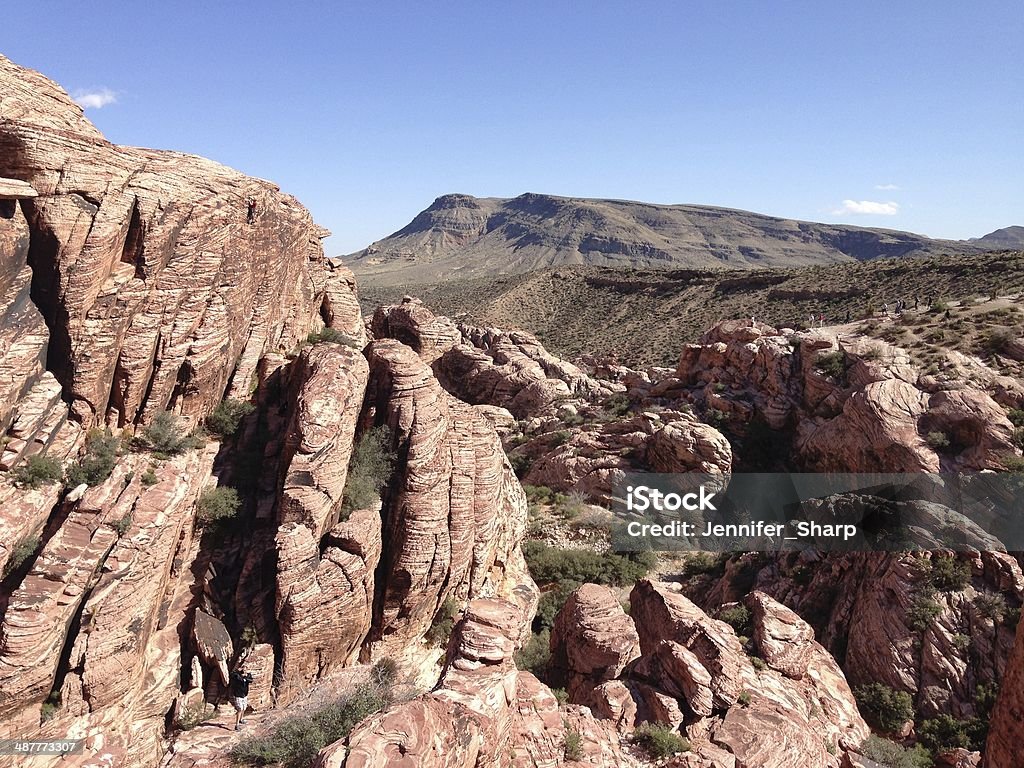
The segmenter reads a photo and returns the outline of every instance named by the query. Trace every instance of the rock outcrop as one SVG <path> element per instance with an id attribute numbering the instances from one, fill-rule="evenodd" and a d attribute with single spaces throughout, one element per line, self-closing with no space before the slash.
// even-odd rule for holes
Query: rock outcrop
<path id="1" fill-rule="evenodd" d="M 1024 729 L 1024 629 L 1018 629 L 1015 645 L 1007 665 L 1002 682 L 1000 695 L 993 710 L 989 734 L 985 747 L 983 764 L 984 768 L 999 768 L 1016 764 L 1020 758 L 1020 737 Z"/>
<path id="2" fill-rule="evenodd" d="M 680 593 L 664 583 L 640 581 L 631 592 L 629 616 L 603 588 L 586 585 L 575 592 L 556 619 L 552 640 L 554 660 L 568 660 L 570 701 L 583 703 L 624 731 L 644 722 L 656 722 L 685 733 L 693 744 L 694 765 L 734 765 L 740 768 L 767 766 L 839 766 L 843 753 L 857 749 L 869 731 L 859 714 L 849 686 L 834 659 L 813 640 L 813 630 L 794 613 L 757 591 L 747 598 L 753 612 L 754 646 L 748 651 L 729 625 L 711 618 Z M 755 667 L 749 652 L 759 653 L 760 669 Z M 728 763 L 715 762 L 728 754 Z"/>
<path id="3" fill-rule="evenodd" d="M 579 764 L 635 766 L 635 761 L 619 749 L 612 731 L 580 708 L 561 714 L 553 694 L 531 674 L 516 671 L 512 658 L 525 616 L 518 604 L 483 598 L 469 603 L 452 639 L 445 669 L 436 690 L 363 721 L 346 742 L 329 746 L 321 753 L 319 765 L 349 768 L 382 768 L 405 765 L 427 768 L 467 768 L 484 765 L 505 768 L 525 768 L 542 765 L 556 766 L 564 762 L 566 733 L 571 730 L 580 736 Z"/>

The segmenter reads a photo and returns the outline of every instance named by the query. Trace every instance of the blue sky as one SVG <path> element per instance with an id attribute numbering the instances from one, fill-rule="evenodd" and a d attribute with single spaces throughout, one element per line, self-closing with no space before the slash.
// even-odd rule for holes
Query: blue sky
<path id="1" fill-rule="evenodd" d="M 90 106 L 86 113 L 113 142 L 196 152 L 276 183 L 300 198 L 335 236 L 327 243 L 331 254 L 354 251 L 402 226 L 441 193 L 461 192 L 482 196 L 512 196 L 526 192 L 729 206 L 795 218 L 906 229 L 940 237 L 971 237 L 1024 220 L 1024 65 L 1020 53 L 1024 16 L 1019 0 L 1000 2 L 621 2 L 284 2 L 73 2 L 37 0 L 6 5 L 0 25 L 0 53 L 50 76 Z"/>

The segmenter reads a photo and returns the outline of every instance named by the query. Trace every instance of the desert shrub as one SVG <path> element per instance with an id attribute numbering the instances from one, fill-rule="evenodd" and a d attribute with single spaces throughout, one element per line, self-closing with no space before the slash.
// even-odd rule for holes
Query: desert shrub
<path id="1" fill-rule="evenodd" d="M 563 721 L 565 736 L 563 755 L 565 760 L 571 762 L 581 760 L 583 756 L 582 739 L 580 732 L 572 725 L 567 721 Z"/>
<path id="2" fill-rule="evenodd" d="M 932 303 L 930 310 L 933 313 L 941 313 L 949 311 L 950 308 L 948 303 L 942 300 L 939 300 Z"/>
<path id="3" fill-rule="evenodd" d="M 523 453 L 515 453 L 508 456 L 509 461 L 517 478 L 524 478 L 532 466 L 533 458 Z"/>
<path id="4" fill-rule="evenodd" d="M 568 442 L 571 437 L 571 432 L 564 430 L 552 432 L 549 438 L 549 443 L 551 447 L 558 447 Z"/>
<path id="5" fill-rule="evenodd" d="M 377 661 L 371 668 L 369 675 L 369 682 L 378 689 L 386 691 L 390 689 L 398 679 L 399 667 L 397 662 L 392 657 L 386 657 Z"/>
<path id="6" fill-rule="evenodd" d="M 12 473 L 12 480 L 20 487 L 33 489 L 52 484 L 61 480 L 63 476 L 63 469 L 60 461 L 44 454 L 35 454 L 26 458 Z"/>
<path id="7" fill-rule="evenodd" d="M 551 488 L 544 486 L 539 486 L 524 484 L 522 486 L 529 503 L 534 504 L 550 503 L 555 496 L 554 492 Z"/>
<path id="8" fill-rule="evenodd" d="M 624 393 L 615 393 L 610 396 L 603 402 L 602 407 L 610 414 L 614 416 L 624 416 L 630 409 L 631 405 L 631 401 L 628 395 Z"/>
<path id="9" fill-rule="evenodd" d="M 225 487 L 209 487 L 202 493 L 197 502 L 197 520 L 201 526 L 208 526 L 218 524 L 235 517 L 240 507 L 240 500 L 237 493 L 233 488 Z"/>
<path id="10" fill-rule="evenodd" d="M 859 709 L 867 722 L 885 732 L 896 732 L 909 720 L 913 719 L 914 713 L 912 698 L 909 693 L 893 689 L 881 683 L 875 682 L 855 688 L 854 693 Z"/>
<path id="11" fill-rule="evenodd" d="M 752 694 L 748 691 L 742 691 L 737 698 L 737 703 L 743 707 L 747 707 L 751 704 L 752 700 Z"/>
<path id="12" fill-rule="evenodd" d="M 1005 470 L 1009 472 L 1020 473 L 1024 473 L 1024 457 L 1017 456 L 1013 454 L 1008 454 L 1001 456 L 999 460 Z"/>
<path id="13" fill-rule="evenodd" d="M 201 447 L 205 441 L 204 436 L 199 430 L 188 434 L 184 432 L 176 415 L 168 411 L 163 411 L 156 414 L 150 423 L 143 427 L 141 434 L 136 436 L 134 443 L 138 448 L 150 451 L 159 456 L 171 456 Z"/>
<path id="14" fill-rule="evenodd" d="M 644 723 L 635 729 L 632 739 L 634 743 L 654 758 L 664 758 L 680 753 L 690 751 L 691 744 L 674 730 L 662 724 Z"/>
<path id="15" fill-rule="evenodd" d="M 551 692 L 560 707 L 565 707 L 569 702 L 569 697 L 567 691 L 563 688 L 550 688 Z"/>
<path id="16" fill-rule="evenodd" d="M 724 609 L 719 613 L 717 618 L 729 624 L 735 631 L 737 635 L 748 636 L 752 633 L 752 613 L 747 607 L 741 604 L 738 604 Z"/>
<path id="17" fill-rule="evenodd" d="M 708 408 L 704 416 L 705 423 L 718 429 L 721 429 L 727 425 L 729 420 L 728 414 L 723 411 L 713 408 Z"/>
<path id="18" fill-rule="evenodd" d="M 979 684 L 975 687 L 975 694 L 973 698 L 976 709 L 978 713 L 986 717 L 990 714 L 995 705 L 999 692 L 999 684 L 994 682 Z"/>
<path id="19" fill-rule="evenodd" d="M 926 577 L 931 586 L 938 590 L 947 592 L 964 590 L 971 582 L 971 571 L 970 566 L 954 557 L 937 556 L 931 561 L 926 573 Z"/>
<path id="20" fill-rule="evenodd" d="M 141 484 L 145 487 L 150 487 L 160 482 L 152 467 L 149 467 L 140 477 Z"/>
<path id="21" fill-rule="evenodd" d="M 116 465 L 121 447 L 121 440 L 107 431 L 94 429 L 89 432 L 85 446 L 85 454 L 68 468 L 66 476 L 66 482 L 69 487 L 76 487 L 83 483 L 92 486 L 99 484 L 108 478 Z"/>
<path id="22" fill-rule="evenodd" d="M 931 768 L 933 764 L 931 757 L 927 750 L 921 745 L 915 745 L 911 748 L 905 748 L 898 744 L 875 735 L 870 735 L 861 746 L 861 751 L 864 756 L 888 768 Z"/>
<path id="23" fill-rule="evenodd" d="M 708 552 L 699 551 L 688 555 L 682 566 L 682 576 L 689 577 L 707 574 L 721 575 L 724 571 L 727 556 Z"/>
<path id="24" fill-rule="evenodd" d="M 587 550 L 560 549 L 537 541 L 527 541 L 522 548 L 531 574 L 537 582 L 544 584 L 556 582 L 573 581 L 619 586 L 631 584 L 644 577 L 657 561 L 656 555 L 650 551 L 625 554 L 609 553 L 601 554 Z"/>
<path id="25" fill-rule="evenodd" d="M 39 548 L 41 541 L 38 535 L 33 535 L 22 539 L 15 544 L 11 550 L 7 561 L 4 566 L 2 577 L 5 578 L 11 573 L 21 567 Z"/>
<path id="26" fill-rule="evenodd" d="M 206 419 L 205 422 L 208 429 L 215 434 L 223 438 L 227 438 L 236 434 L 243 418 L 255 410 L 255 406 L 251 402 L 229 398 L 219 403 Z"/>
<path id="27" fill-rule="evenodd" d="M 356 349 L 360 349 L 360 346 L 354 338 L 334 328 L 326 327 L 320 331 L 315 333 L 310 333 L 307 337 L 306 342 L 310 344 L 325 343 L 332 343 L 341 344 Z"/>
<path id="28" fill-rule="evenodd" d="M 994 621 L 998 621 L 1002 619 L 1006 611 L 1006 602 L 1004 597 L 997 593 L 981 593 L 974 598 L 973 605 L 979 614 Z"/>
<path id="29" fill-rule="evenodd" d="M 970 636 L 962 633 L 957 633 L 952 636 L 952 643 L 955 648 L 960 651 L 966 651 L 970 645 Z"/>
<path id="30" fill-rule="evenodd" d="M 815 361 L 815 367 L 831 378 L 838 381 L 844 379 L 847 368 L 845 354 L 841 351 L 833 351 L 820 354 Z"/>
<path id="31" fill-rule="evenodd" d="M 968 720 L 958 720 L 947 714 L 942 714 L 934 718 L 925 720 L 918 725 L 917 730 L 919 741 L 927 747 L 937 752 L 945 751 L 961 747 L 967 749 L 972 748 L 974 741 L 972 734 L 977 731 L 979 724 Z"/>
<path id="32" fill-rule="evenodd" d="M 391 480 L 397 459 L 395 452 L 390 448 L 391 436 L 387 426 L 380 425 L 365 432 L 356 443 L 350 460 L 344 494 L 342 509 L 346 515 L 356 510 L 370 507 L 380 499 L 381 492 Z"/>
<path id="33" fill-rule="evenodd" d="M 322 747 L 348 736 L 358 723 L 370 715 L 383 709 L 390 702 L 390 691 L 373 685 L 363 685 L 352 694 L 323 705 L 308 715 L 290 718 L 279 723 L 267 735 L 250 737 L 242 741 L 231 750 L 230 757 L 237 764 L 256 766 L 280 765 L 284 768 L 308 768 Z"/>
<path id="34" fill-rule="evenodd" d="M 545 679 L 550 662 L 550 631 L 545 628 L 539 632 L 533 633 L 528 641 L 515 654 L 514 658 L 516 666 L 519 670 L 529 671 L 542 680 Z"/>
<path id="35" fill-rule="evenodd" d="M 455 624 L 455 618 L 460 610 L 458 604 L 450 595 L 445 598 L 434 617 L 430 626 L 425 635 L 425 639 L 432 644 L 447 643 Z"/>
<path id="36" fill-rule="evenodd" d="M 932 431 L 927 434 L 926 439 L 926 443 L 934 450 L 938 451 L 943 450 L 949 447 L 950 443 L 949 437 L 943 431 Z"/>
<path id="37" fill-rule="evenodd" d="M 1008 418 L 1015 427 L 1024 427 L 1024 409 L 1014 408 L 1010 408 L 1007 414 Z"/>
<path id="38" fill-rule="evenodd" d="M 57 715 L 62 702 L 61 692 L 58 690 L 50 693 L 46 700 L 42 703 L 40 714 L 42 723 L 48 721 Z"/>
<path id="39" fill-rule="evenodd" d="M 175 722 L 176 727 L 182 731 L 188 731 L 197 727 L 211 718 L 212 714 L 207 711 L 207 706 L 204 702 L 197 707 L 187 706 L 183 707 L 176 713 Z"/>
<path id="40" fill-rule="evenodd" d="M 756 671 L 760 672 L 766 670 L 768 667 L 767 663 L 764 659 L 755 656 L 750 658 L 752 665 Z"/>
<path id="41" fill-rule="evenodd" d="M 587 508 L 587 498 L 581 493 L 575 491 L 565 495 L 558 495 L 556 512 L 562 517 L 567 520 L 573 520 L 580 516 Z"/>
<path id="42" fill-rule="evenodd" d="M 552 627 L 555 618 L 568 599 L 569 595 L 582 584 L 576 581 L 562 581 L 557 583 L 555 587 L 542 593 L 539 600 L 534 622 L 535 627 L 542 629 Z"/>
<path id="43" fill-rule="evenodd" d="M 912 628 L 918 631 L 925 631 L 933 620 L 942 613 L 942 607 L 930 592 L 916 596 L 907 612 L 907 617 Z"/>
<path id="44" fill-rule="evenodd" d="M 1014 340 L 1014 335 L 1009 329 L 1003 328 L 995 328 L 988 331 L 983 338 L 983 345 L 985 349 L 994 354 L 1003 353 Z"/>
<path id="45" fill-rule="evenodd" d="M 130 511 L 125 513 L 122 517 L 112 523 L 111 526 L 116 533 L 120 536 L 123 536 L 130 528 L 132 521 L 132 515 Z"/>

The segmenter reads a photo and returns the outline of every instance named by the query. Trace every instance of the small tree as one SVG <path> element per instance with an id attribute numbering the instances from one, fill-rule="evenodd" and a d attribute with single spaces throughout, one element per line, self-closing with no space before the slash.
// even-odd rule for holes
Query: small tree
<path id="1" fill-rule="evenodd" d="M 854 695 L 860 709 L 867 721 L 881 730 L 890 733 L 897 732 L 907 721 L 912 719 L 914 714 L 912 698 L 909 693 L 895 690 L 881 683 L 875 682 L 854 689 Z"/>
<path id="2" fill-rule="evenodd" d="M 396 457 L 390 446 L 391 435 L 389 429 L 383 424 L 365 432 L 355 445 L 349 465 L 342 506 L 342 510 L 347 515 L 356 510 L 369 507 L 379 500 L 382 489 L 391 481 L 396 461 Z"/>
<path id="3" fill-rule="evenodd" d="M 203 443 L 203 436 L 198 433 L 186 434 L 182 428 L 176 415 L 168 411 L 161 411 L 155 415 L 151 422 L 142 429 L 142 433 L 136 437 L 135 443 L 140 448 L 151 451 L 158 456 L 172 456 L 200 447 Z"/>
<path id="4" fill-rule="evenodd" d="M 223 438 L 227 438 L 236 434 L 243 418 L 255 410 L 255 406 L 251 402 L 229 398 L 219 403 L 206 419 L 205 423 L 208 429 L 215 434 Z"/>
<path id="5" fill-rule="evenodd" d="M 197 501 L 197 519 L 202 526 L 207 526 L 213 524 L 218 524 L 235 517 L 240 506 L 240 501 L 237 493 L 233 488 L 225 487 L 210 487 L 204 491 Z"/>
<path id="6" fill-rule="evenodd" d="M 83 456 L 73 464 L 67 471 L 66 480 L 67 485 L 72 488 L 84 483 L 91 486 L 97 485 L 108 478 L 116 465 L 121 449 L 121 440 L 108 430 L 104 431 L 94 429 L 89 432 Z"/>

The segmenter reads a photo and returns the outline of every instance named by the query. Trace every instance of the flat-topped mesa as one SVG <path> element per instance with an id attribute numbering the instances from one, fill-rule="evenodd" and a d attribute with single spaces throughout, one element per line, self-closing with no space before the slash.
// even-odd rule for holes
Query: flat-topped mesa
<path id="1" fill-rule="evenodd" d="M 31 295 L 49 330 L 47 365 L 61 383 L 73 417 L 84 424 L 103 423 L 118 427 L 135 423 L 169 407 L 196 421 L 227 395 L 247 394 L 259 358 L 268 351 L 289 350 L 323 322 L 320 315 L 329 278 L 320 241 L 323 232 L 299 203 L 273 185 L 194 155 L 113 146 L 97 131 L 63 90 L 46 78 L 0 57 L 0 176 L 14 180 L 0 183 L 0 205 L 17 195 L 30 238 L 29 250 L 15 258 L 31 265 Z"/>

